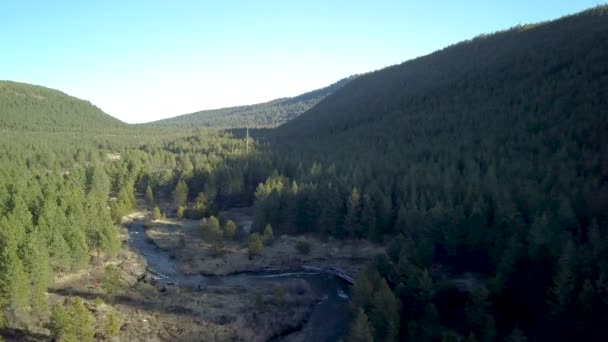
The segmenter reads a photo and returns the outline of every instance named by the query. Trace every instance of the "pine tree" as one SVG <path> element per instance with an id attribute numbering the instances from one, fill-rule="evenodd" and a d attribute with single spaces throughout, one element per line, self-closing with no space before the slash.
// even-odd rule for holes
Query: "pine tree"
<path id="1" fill-rule="evenodd" d="M 182 220 L 183 220 L 185 212 L 185 208 L 183 206 L 179 206 L 177 210 L 177 219 L 181 221 Z"/>
<path id="2" fill-rule="evenodd" d="M 266 245 L 271 245 L 274 241 L 274 236 L 272 228 L 270 224 L 267 224 L 265 227 L 263 234 L 262 240 L 265 246 Z"/>
<path id="3" fill-rule="evenodd" d="M 348 340 L 350 342 L 374 342 L 373 333 L 373 329 L 371 326 L 367 316 L 362 308 L 359 308 L 355 321 L 352 324 L 350 328 L 350 332 Z"/>
<path id="4" fill-rule="evenodd" d="M 153 220 L 157 220 L 161 219 L 162 215 L 159 207 L 155 206 L 157 207 L 154 207 L 152 215 Z"/>
<path id="5" fill-rule="evenodd" d="M 228 239 L 233 239 L 236 233 L 236 229 L 237 229 L 236 225 L 233 220 L 228 220 L 224 226 L 224 237 Z"/>
<path id="6" fill-rule="evenodd" d="M 115 337 L 120 335 L 120 330 L 121 326 L 120 319 L 118 315 L 115 311 L 110 311 L 107 316 L 106 321 L 104 328 L 106 337 Z"/>
<path id="7" fill-rule="evenodd" d="M 519 328 L 515 328 L 512 332 L 507 339 L 507 342 L 525 342 L 528 340 L 527 339 L 523 333 Z"/>
<path id="8" fill-rule="evenodd" d="M 249 254 L 252 256 L 255 255 L 259 255 L 262 251 L 263 247 L 263 243 L 258 233 L 254 233 L 250 235 L 248 245 Z"/>
<path id="9" fill-rule="evenodd" d="M 48 327 L 51 333 L 51 337 L 56 340 L 60 341 L 64 335 L 69 334 L 69 330 L 70 324 L 68 314 L 63 305 L 59 304 L 54 307 L 53 308 Z"/>
<path id="10" fill-rule="evenodd" d="M 82 342 L 90 342 L 94 341 L 94 319 L 90 311 L 86 307 L 80 297 L 76 297 L 71 304 L 68 314 L 70 324 L 69 325 L 68 333 L 71 338 L 67 339 Z"/>
<path id="11" fill-rule="evenodd" d="M 26 308 L 28 303 L 30 289 L 28 275 L 22 261 L 19 256 L 17 242 L 21 235 L 18 231 L 20 227 L 11 225 L 5 217 L 0 222 L 0 304 L 4 304 L 8 306 L 14 314 Z"/>
<path id="12" fill-rule="evenodd" d="M 180 179 L 177 184 L 173 194 L 174 200 L 174 205 L 177 207 L 181 206 L 185 206 L 187 202 L 189 189 L 186 183 L 183 179 Z"/>
<path id="13" fill-rule="evenodd" d="M 39 235 L 34 233 L 30 233 L 27 238 L 26 243 L 23 247 L 22 259 L 24 265 L 25 271 L 29 276 L 29 283 L 31 287 L 30 298 L 30 304 L 33 311 L 40 313 L 47 311 L 48 302 L 46 296 L 46 292 L 51 280 L 51 270 L 49 262 L 49 254 L 46 246 Z"/>
<path id="14" fill-rule="evenodd" d="M 576 275 L 575 271 L 576 263 L 576 253 L 573 241 L 569 239 L 558 262 L 556 273 L 553 279 L 553 286 L 550 288 L 548 296 L 548 302 L 551 308 L 551 313 L 554 315 L 558 315 L 567 310 L 573 299 L 573 294 L 576 283 Z"/>
<path id="15" fill-rule="evenodd" d="M 382 279 L 377 290 L 372 299 L 371 318 L 376 340 L 381 341 L 396 341 L 398 336 L 400 321 L 400 306 L 399 302 L 390 289 L 385 279 Z"/>
<path id="16" fill-rule="evenodd" d="M 212 244 L 218 242 L 222 237 L 223 233 L 220 226 L 219 220 L 215 216 L 211 216 L 208 218 L 204 218 L 201 222 L 201 230 L 203 238 L 208 242 Z"/>
<path id="17" fill-rule="evenodd" d="M 147 204 L 150 206 L 154 205 L 154 194 L 149 184 L 146 188 L 144 197 Z"/>
<path id="18" fill-rule="evenodd" d="M 120 271 L 117 266 L 111 264 L 106 266 L 102 283 L 102 287 L 104 291 L 108 297 L 112 298 L 119 292 L 120 288 Z"/>
<path id="19" fill-rule="evenodd" d="M 359 212 L 360 214 L 360 196 L 358 191 L 356 187 L 352 189 L 352 190 L 348 198 L 346 208 L 346 216 L 344 220 L 344 231 L 351 237 L 358 236 L 360 229 Z"/>

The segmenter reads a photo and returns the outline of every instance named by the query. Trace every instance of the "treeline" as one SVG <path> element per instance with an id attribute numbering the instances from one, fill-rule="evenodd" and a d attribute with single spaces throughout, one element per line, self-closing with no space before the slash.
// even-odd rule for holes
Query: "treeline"
<path id="1" fill-rule="evenodd" d="M 276 127 L 296 117 L 314 106 L 323 99 L 342 87 L 357 76 L 351 76 L 351 77 L 340 80 L 332 85 L 290 98 L 282 98 L 263 103 L 258 104 L 202 111 L 153 122 L 144 125 L 146 126 L 183 128 L 198 127 L 230 128 L 259 127 Z"/>

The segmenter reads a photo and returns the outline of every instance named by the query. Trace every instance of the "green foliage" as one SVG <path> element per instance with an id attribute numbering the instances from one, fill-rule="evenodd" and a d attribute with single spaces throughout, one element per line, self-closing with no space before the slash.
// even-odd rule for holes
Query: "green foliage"
<path id="1" fill-rule="evenodd" d="M 237 227 L 236 226 L 235 222 L 231 220 L 229 220 L 225 223 L 224 228 L 224 237 L 228 239 L 231 239 L 235 237 Z"/>
<path id="2" fill-rule="evenodd" d="M 162 218 L 162 214 L 160 208 L 158 207 L 154 207 L 152 214 L 153 221 L 154 220 L 158 220 Z"/>
<path id="3" fill-rule="evenodd" d="M 202 235 L 205 240 L 210 243 L 214 243 L 220 241 L 223 235 L 223 231 L 221 229 L 219 221 L 215 216 L 211 216 L 202 220 L 201 221 L 201 229 Z"/>
<path id="4" fill-rule="evenodd" d="M 373 329 L 370 324 L 368 317 L 365 313 L 363 309 L 359 308 L 357 315 L 350 328 L 350 331 L 348 341 L 355 342 L 373 342 L 374 340 L 373 335 L 374 337 Z"/>
<path id="5" fill-rule="evenodd" d="M 185 208 L 183 206 L 179 206 L 177 210 L 177 216 L 178 220 L 182 220 L 184 218 L 185 212 Z"/>
<path id="6" fill-rule="evenodd" d="M 80 297 L 76 297 L 73 301 L 68 312 L 68 329 L 63 335 L 63 340 L 72 340 L 82 342 L 94 341 L 94 319 L 92 314 L 86 307 Z"/>
<path id="7" fill-rule="evenodd" d="M 67 309 L 62 305 L 58 305 L 53 308 L 48 327 L 51 332 L 51 337 L 60 341 L 73 341 L 92 342 L 94 339 L 94 319 L 92 314 L 86 307 L 80 297 L 75 297 Z"/>
<path id="8" fill-rule="evenodd" d="M 150 206 L 154 205 L 154 196 L 153 191 L 149 185 L 146 188 L 144 196 L 144 198 L 147 204 Z"/>
<path id="9" fill-rule="evenodd" d="M 108 337 L 115 337 L 120 335 L 121 322 L 119 317 L 117 313 L 113 311 L 110 311 L 107 316 L 106 321 L 104 328 L 105 336 Z"/>
<path id="10" fill-rule="evenodd" d="M 108 297 L 113 298 L 120 290 L 120 271 L 117 266 L 111 264 L 105 267 L 102 284 L 102 288 Z"/>
<path id="11" fill-rule="evenodd" d="M 263 243 L 261 238 L 259 234 L 257 233 L 252 233 L 249 238 L 248 247 L 249 254 L 252 256 L 261 254 L 261 253 L 263 249 Z"/>
<path id="12" fill-rule="evenodd" d="M 310 243 L 304 240 L 299 240 L 296 244 L 296 249 L 298 252 L 299 253 L 303 255 L 309 255 L 311 251 L 312 247 Z"/>
<path id="13" fill-rule="evenodd" d="M 52 339 L 59 340 L 68 332 L 70 323 L 68 313 L 65 309 L 63 305 L 56 305 L 53 309 L 50 317 L 50 321 L 48 327 L 50 331 Z"/>
<path id="14" fill-rule="evenodd" d="M 400 304 L 384 279 L 382 279 L 378 288 L 372 298 L 370 316 L 375 335 L 375 339 L 379 341 L 397 341 L 400 321 Z"/>
<path id="15" fill-rule="evenodd" d="M 187 204 L 188 196 L 189 189 L 186 183 L 183 179 L 180 179 L 177 184 L 173 193 L 173 197 L 175 206 L 177 207 L 184 206 Z"/>
<path id="16" fill-rule="evenodd" d="M 270 224 L 267 224 L 265 227 L 262 238 L 264 245 L 271 245 L 274 241 L 274 236 L 272 228 Z"/>
<path id="17" fill-rule="evenodd" d="M 101 129 L 108 129 L 124 127 L 122 122 L 106 114 L 89 102 L 72 97 L 56 90 L 33 85 L 8 81 L 0 81 L 0 128 L 5 129 L 31 130 L 42 131 L 61 128 L 75 130 L 96 128 Z"/>

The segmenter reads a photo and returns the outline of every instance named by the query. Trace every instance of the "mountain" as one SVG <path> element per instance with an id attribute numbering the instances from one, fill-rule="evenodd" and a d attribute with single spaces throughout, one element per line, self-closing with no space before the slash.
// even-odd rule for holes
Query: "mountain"
<path id="1" fill-rule="evenodd" d="M 360 129 L 373 134 L 372 126 L 393 127 L 393 135 L 403 137 L 403 129 L 421 131 L 418 120 L 422 120 L 436 127 L 447 127 L 448 123 L 440 120 L 472 119 L 471 125 L 480 125 L 483 121 L 501 129 L 503 123 L 510 125 L 530 120 L 537 121 L 536 126 L 562 124 L 556 121 L 559 115 L 591 115 L 577 106 L 590 105 L 600 109 L 606 102 L 605 95 L 607 39 L 606 5 L 551 22 L 518 26 L 496 34 L 483 35 L 416 59 L 359 77 L 326 98 L 310 110 L 279 129 L 277 133 L 317 136 L 350 132 Z"/>
<path id="2" fill-rule="evenodd" d="M 343 79 L 329 86 L 289 98 L 276 99 L 265 103 L 203 111 L 178 116 L 145 124 L 145 125 L 171 127 L 205 127 L 228 128 L 257 127 L 275 127 L 296 117 L 315 105 L 324 98 L 341 88 L 352 80 L 356 78 L 356 75 Z"/>
<path id="3" fill-rule="evenodd" d="M 5 129 L 28 130 L 47 130 L 93 128 L 115 128 L 125 126 L 122 122 L 110 116 L 89 102 L 73 97 L 59 91 L 39 86 L 9 81 L 0 81 L 0 128 Z"/>
<path id="4" fill-rule="evenodd" d="M 256 222 L 272 225 L 276 235 L 284 232 L 321 233 L 340 238 L 368 238 L 388 246 L 367 271 L 359 274 L 353 288 L 351 305 L 361 318 L 354 332 L 371 331 L 375 340 L 526 340 L 608 340 L 602 319 L 608 314 L 606 302 L 608 275 L 608 5 L 598 7 L 550 22 L 520 26 L 465 41 L 416 59 L 358 77 L 294 119 L 260 137 L 277 171 L 256 190 Z"/>

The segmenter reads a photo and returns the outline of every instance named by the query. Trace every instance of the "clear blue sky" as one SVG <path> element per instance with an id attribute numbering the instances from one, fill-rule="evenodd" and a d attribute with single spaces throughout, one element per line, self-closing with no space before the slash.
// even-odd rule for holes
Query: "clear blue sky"
<path id="1" fill-rule="evenodd" d="M 516 25 L 552 19 L 597 5 L 603 1 L 582 0 L 436 1 L 348 1 L 336 0 L 314 1 L 242 1 L 220 0 L 215 1 L 89 0 L 66 1 L 1 0 L 0 5 L 0 79 L 44 85 L 90 101 L 125 122 L 143 122 L 205 109 L 261 102 L 284 96 L 291 96 L 327 85 L 352 74 L 374 70 L 432 52 L 452 43 Z"/>

